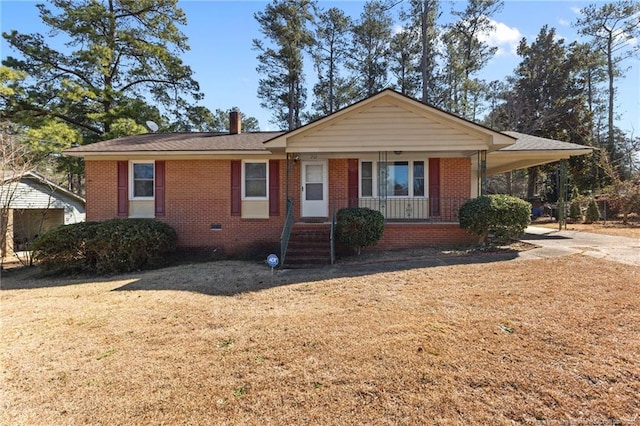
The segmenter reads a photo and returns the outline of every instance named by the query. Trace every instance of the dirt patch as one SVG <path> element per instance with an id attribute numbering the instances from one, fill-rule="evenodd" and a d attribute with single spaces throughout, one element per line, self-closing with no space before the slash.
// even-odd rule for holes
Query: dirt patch
<path id="1" fill-rule="evenodd" d="M 353 262 L 319 270 L 277 271 L 273 274 L 265 264 L 245 262 L 213 262 L 99 279 L 36 279 L 31 271 L 12 271 L 2 276 L 0 324 L 3 330 L 0 340 L 0 424 L 365 424 L 439 424 L 638 423 L 640 396 L 640 269 L 578 255 L 546 260 L 504 261 L 505 257 L 518 257 L 513 252 L 460 254 L 441 259 L 426 253 L 380 263 Z"/>

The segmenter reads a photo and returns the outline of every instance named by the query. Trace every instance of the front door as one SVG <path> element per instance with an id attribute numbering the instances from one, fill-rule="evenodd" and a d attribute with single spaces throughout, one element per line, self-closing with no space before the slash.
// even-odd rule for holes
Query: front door
<path id="1" fill-rule="evenodd" d="M 301 213 L 302 217 L 328 217 L 328 183 L 327 174 L 328 166 L 326 160 L 316 160 L 312 161 L 301 161 Z"/>

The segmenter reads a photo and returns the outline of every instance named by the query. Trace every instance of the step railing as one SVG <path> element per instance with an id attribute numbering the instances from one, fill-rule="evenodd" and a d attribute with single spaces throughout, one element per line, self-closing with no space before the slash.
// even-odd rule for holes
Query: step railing
<path id="1" fill-rule="evenodd" d="M 280 266 L 284 265 L 290 237 L 294 221 L 293 218 L 293 211 L 294 203 L 292 199 L 288 199 L 287 202 L 285 221 L 283 229 L 280 240 L 280 250 L 281 254 L 280 258 Z"/>
<path id="2" fill-rule="evenodd" d="M 330 237 L 330 263 L 333 265 L 335 262 L 335 237 L 336 215 L 336 206 L 334 203 L 331 216 Z"/>

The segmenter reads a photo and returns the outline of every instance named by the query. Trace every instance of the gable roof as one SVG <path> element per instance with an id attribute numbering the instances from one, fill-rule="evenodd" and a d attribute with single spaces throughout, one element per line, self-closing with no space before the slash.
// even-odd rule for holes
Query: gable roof
<path id="1" fill-rule="evenodd" d="M 286 152 L 306 153 L 341 153 L 346 156 L 385 151 L 419 152 L 440 155 L 475 156 L 480 151 L 487 151 L 487 173 L 494 174 L 544 164 L 592 152 L 589 147 L 509 131 L 500 132 L 424 103 L 391 89 L 385 89 L 378 93 L 292 131 L 231 133 L 211 132 L 153 133 L 123 137 L 64 150 L 65 155 L 105 159 L 126 158 L 179 158 L 262 156 L 282 155 Z"/>
<path id="2" fill-rule="evenodd" d="M 484 150 L 493 151 L 515 143 L 515 138 L 422 102 L 391 89 L 384 89 L 378 93 L 301 127 L 273 138 L 265 143 L 266 147 L 284 149 L 288 152 L 375 152 L 387 149 L 410 151 L 469 151 Z"/>
<path id="3" fill-rule="evenodd" d="M 53 191 L 61 194 L 77 201 L 84 205 L 87 202 L 84 198 L 53 182 L 37 172 L 29 171 L 18 173 L 11 171 L 6 171 L 2 170 L 2 181 L 0 185 L 4 185 L 9 183 L 19 181 L 26 179 L 31 180 L 48 187 Z"/>

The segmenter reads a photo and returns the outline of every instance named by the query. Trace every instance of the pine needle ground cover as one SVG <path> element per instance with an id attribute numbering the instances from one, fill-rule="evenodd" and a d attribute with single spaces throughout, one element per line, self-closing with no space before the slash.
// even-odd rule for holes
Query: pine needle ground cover
<path id="1" fill-rule="evenodd" d="M 28 271 L 12 271 L 2 276 L 0 363 L 0 424 L 257 424 L 601 424 L 637 424 L 640 417 L 640 268 L 576 255 L 557 259 L 496 262 L 411 268 L 343 274 L 333 270 L 277 272 L 272 276 L 268 266 L 243 262 L 218 262 L 181 266 L 96 280 L 33 278 Z"/>

